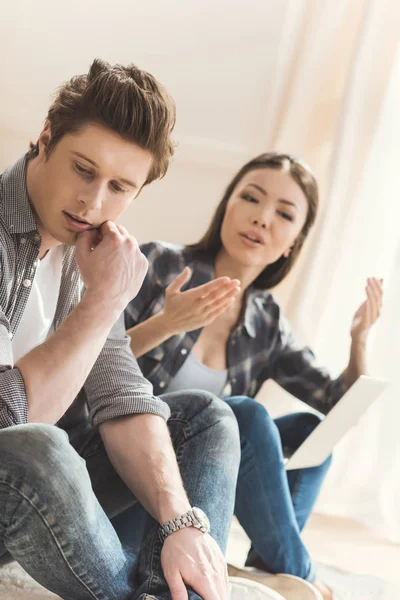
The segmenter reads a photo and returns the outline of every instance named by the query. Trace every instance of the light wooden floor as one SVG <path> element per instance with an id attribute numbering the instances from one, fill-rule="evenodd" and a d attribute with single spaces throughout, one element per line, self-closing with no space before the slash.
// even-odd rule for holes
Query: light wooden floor
<path id="1" fill-rule="evenodd" d="M 378 576 L 396 584 L 400 586 L 400 545 L 395 545 L 379 537 L 364 526 L 352 520 L 315 514 L 311 518 L 304 532 L 304 540 L 314 559 L 350 571 Z M 248 538 L 236 521 L 232 527 L 231 537 L 228 549 L 228 561 L 243 564 L 249 547 Z"/>

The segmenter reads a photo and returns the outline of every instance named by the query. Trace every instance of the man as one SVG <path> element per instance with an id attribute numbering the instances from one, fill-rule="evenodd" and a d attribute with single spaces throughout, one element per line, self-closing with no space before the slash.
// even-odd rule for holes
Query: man
<path id="1" fill-rule="evenodd" d="M 174 104 L 154 77 L 130 64 L 127 68 L 95 60 L 87 75 L 77 76 L 61 87 L 48 113 L 43 132 L 27 154 L 2 175 L 0 181 L 0 562 L 14 558 L 43 586 L 68 600 L 123 600 L 136 598 L 225 600 L 227 596 L 227 574 L 222 552 L 226 543 L 233 507 L 239 456 L 238 430 L 229 407 L 208 393 L 196 392 L 155 397 L 133 358 L 120 314 L 141 287 L 148 266 L 134 238 L 115 222 L 144 186 L 165 174 L 173 151 L 170 136 L 175 120 Z M 139 558 L 119 541 L 124 536 L 134 541 L 135 531 L 116 531 L 110 520 L 134 510 L 139 501 L 150 515 Z"/>

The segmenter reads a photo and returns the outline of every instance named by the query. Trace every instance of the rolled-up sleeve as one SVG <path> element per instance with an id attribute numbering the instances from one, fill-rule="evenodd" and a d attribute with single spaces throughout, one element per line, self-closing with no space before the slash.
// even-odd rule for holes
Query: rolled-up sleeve
<path id="1" fill-rule="evenodd" d="M 170 415 L 170 410 L 167 404 L 153 394 L 153 388 L 150 382 L 143 376 L 130 348 L 130 338 L 125 334 L 124 316 L 122 315 L 113 328 L 100 354 L 87 379 L 84 387 L 91 420 L 94 426 L 98 426 L 103 422 L 118 417 L 136 414 L 151 414 L 158 415 L 167 420 Z"/>
<path id="2" fill-rule="evenodd" d="M 17 368 L 13 368 L 13 356 L 9 332 L 8 323 L 3 313 L 0 310 L 0 430 L 15 425 L 27 423 L 27 401 L 24 381 L 20 372 Z"/>
<path id="3" fill-rule="evenodd" d="M 286 319 L 281 317 L 279 325 L 279 331 L 277 345 L 273 362 L 273 373 L 272 378 L 288 392 L 317 410 L 325 414 L 337 403 L 347 390 L 343 373 L 336 378 L 332 378 L 328 370 L 317 365 L 315 357 L 310 348 L 298 344 Z"/>

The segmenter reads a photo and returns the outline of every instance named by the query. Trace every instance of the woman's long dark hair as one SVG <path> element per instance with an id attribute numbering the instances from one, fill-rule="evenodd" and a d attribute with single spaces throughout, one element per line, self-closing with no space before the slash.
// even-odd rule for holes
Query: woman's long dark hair
<path id="1" fill-rule="evenodd" d="M 273 288 L 285 278 L 295 264 L 305 240 L 316 217 L 318 206 L 318 187 L 314 176 L 308 167 L 299 160 L 289 154 L 269 153 L 263 153 L 245 164 L 234 177 L 228 186 L 215 212 L 209 228 L 199 242 L 187 246 L 194 254 L 198 254 L 215 259 L 222 247 L 221 230 L 227 204 L 234 190 L 242 178 L 250 171 L 261 168 L 280 169 L 285 169 L 302 190 L 306 197 L 308 204 L 307 219 L 288 257 L 281 256 L 276 262 L 267 266 L 258 277 L 253 284 L 256 288 L 265 289 Z"/>

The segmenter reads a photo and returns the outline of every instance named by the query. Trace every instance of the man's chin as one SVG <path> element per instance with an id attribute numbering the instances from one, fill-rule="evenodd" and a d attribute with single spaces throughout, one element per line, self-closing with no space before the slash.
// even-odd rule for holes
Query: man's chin
<path id="1" fill-rule="evenodd" d="M 79 233 L 66 230 L 62 231 L 56 232 L 51 233 L 52 238 L 61 244 L 70 246 L 74 246 L 76 245 Z"/>

